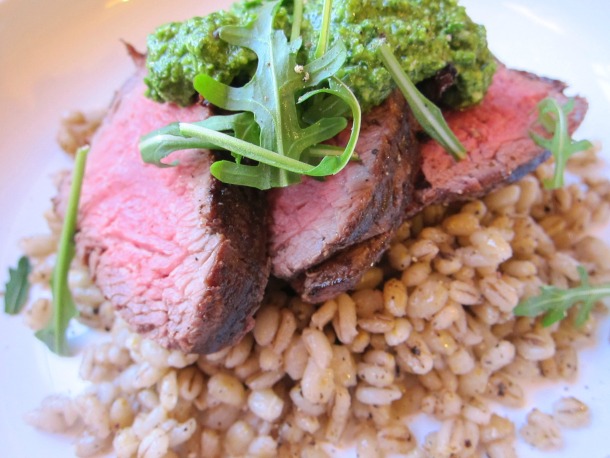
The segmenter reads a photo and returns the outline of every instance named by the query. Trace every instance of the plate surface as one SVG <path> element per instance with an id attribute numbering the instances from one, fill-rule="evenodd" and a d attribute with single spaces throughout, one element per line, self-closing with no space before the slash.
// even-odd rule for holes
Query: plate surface
<path id="1" fill-rule="evenodd" d="M 146 34 L 162 23 L 202 14 L 227 5 L 229 1 L 161 0 L 0 0 L 0 145 L 0 184 L 0 209 L 5 216 L 0 219 L 0 284 L 6 283 L 8 265 L 14 265 L 20 253 L 17 243 L 20 237 L 46 231 L 42 214 L 49 206 L 53 194 L 52 173 L 70 164 L 54 141 L 60 115 L 73 109 L 93 109 L 106 106 L 114 92 L 133 70 L 121 43 L 122 39 L 144 49 Z M 610 2 L 558 0 L 464 0 L 464 4 L 474 19 L 487 26 L 490 46 L 498 58 L 510 66 L 566 81 L 573 92 L 586 96 L 590 103 L 590 113 L 576 136 L 602 142 L 610 153 L 610 39 L 606 22 L 610 14 Z M 34 339 L 20 317 L 10 318 L 0 313 L 0 435 L 3 457 L 65 457 L 74 454 L 68 439 L 39 433 L 23 423 L 22 414 L 36 407 L 45 395 L 54 392 L 77 392 L 82 385 L 77 379 L 78 359 L 54 357 Z M 528 403 L 548 412 L 559 397 L 574 394 L 592 408 L 592 424 L 584 430 L 564 431 L 565 449 L 551 456 L 601 458 L 610 457 L 610 327 L 607 319 L 598 334 L 599 345 L 581 353 L 579 380 L 573 384 L 563 383 L 532 387 L 528 394 Z M 520 442 L 519 457 L 547 456 Z M 506 411 L 520 426 L 524 421 L 526 410 Z M 415 432 L 422 432 L 427 426 L 419 420 L 414 426 Z"/>

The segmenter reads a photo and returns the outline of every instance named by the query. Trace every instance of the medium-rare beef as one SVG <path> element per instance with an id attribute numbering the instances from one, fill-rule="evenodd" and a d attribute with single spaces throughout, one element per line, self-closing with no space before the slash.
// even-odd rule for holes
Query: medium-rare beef
<path id="1" fill-rule="evenodd" d="M 565 103 L 564 83 L 509 69 L 499 64 L 491 87 L 480 105 L 461 111 L 447 111 L 445 116 L 450 127 L 465 145 L 469 153 L 468 158 L 457 163 L 433 140 L 424 141 L 422 147 L 421 164 L 412 164 L 413 169 L 418 170 L 421 166 L 422 178 L 416 181 L 414 194 L 406 194 L 411 201 L 406 203 L 407 210 L 404 218 L 411 217 L 428 205 L 475 198 L 484 194 L 499 186 L 516 180 L 535 169 L 539 164 L 549 157 L 549 153 L 536 145 L 530 138 L 529 133 L 537 118 L 536 104 L 549 95 Z M 321 302 L 354 287 L 369 266 L 380 258 L 393 234 L 393 229 L 387 232 L 343 250 L 326 260 L 311 267 L 292 280 L 291 284 L 304 300 L 310 302 Z M 587 108 L 587 102 L 577 96 L 574 109 L 570 115 L 570 131 L 574 130 L 583 119 Z M 439 83 L 432 81 L 433 86 Z"/>
<path id="2" fill-rule="evenodd" d="M 508 69 L 500 63 L 491 85 L 483 101 L 477 106 L 460 111 L 446 111 L 445 117 L 449 125 L 467 149 L 469 157 L 456 163 L 436 142 L 429 140 L 422 145 L 422 178 L 419 182 L 414 199 L 407 205 L 407 217 L 412 216 L 428 205 L 478 197 L 501 185 L 517 180 L 533 170 L 549 157 L 549 153 L 534 143 L 529 136 L 529 131 L 536 122 L 538 114 L 537 104 L 546 97 L 553 97 L 564 103 L 568 98 L 562 93 L 566 87 L 564 83 L 524 72 Z M 576 96 L 574 108 L 569 117 L 571 132 L 581 123 L 587 110 L 587 103 L 585 99 Z"/>
<path id="3" fill-rule="evenodd" d="M 76 242 L 78 255 L 87 263 L 94 278 L 104 295 L 132 327 L 168 347 L 188 352 L 210 353 L 236 342 L 253 324 L 252 316 L 261 301 L 270 270 L 266 249 L 265 197 L 253 189 L 226 185 L 210 176 L 209 168 L 213 158 L 211 152 L 190 150 L 176 153 L 171 159 L 180 161 L 178 167 L 162 169 L 142 163 L 137 143 L 142 135 L 175 121 L 197 121 L 209 116 L 209 109 L 199 105 L 186 108 L 152 102 L 144 96 L 145 87 L 141 69 L 120 91 L 102 125 L 93 138 L 82 193 Z"/>
<path id="4" fill-rule="evenodd" d="M 356 149 L 360 160 L 351 162 L 342 172 L 323 181 L 305 178 L 301 184 L 270 190 L 269 198 L 271 216 L 270 247 L 273 274 L 279 278 L 291 279 L 339 251 L 393 229 L 410 195 L 409 191 L 411 163 L 417 163 L 418 150 L 410 126 L 410 119 L 403 96 L 395 92 L 385 103 L 374 109 L 364 117 L 359 139 Z"/>

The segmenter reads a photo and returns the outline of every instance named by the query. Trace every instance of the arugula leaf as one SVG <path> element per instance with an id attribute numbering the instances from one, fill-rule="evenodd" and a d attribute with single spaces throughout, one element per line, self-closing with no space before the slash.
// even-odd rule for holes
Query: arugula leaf
<path id="1" fill-rule="evenodd" d="M 574 141 L 570 136 L 568 128 L 568 116 L 574 106 L 574 100 L 571 99 L 562 107 L 557 100 L 551 98 L 547 98 L 538 103 L 539 117 L 539 121 L 548 133 L 552 134 L 552 138 L 546 138 L 532 131 L 530 132 L 530 136 L 536 144 L 550 151 L 555 159 L 555 167 L 553 179 L 544 180 L 544 185 L 545 189 L 555 189 L 563 187 L 564 181 L 564 172 L 568 160 L 574 153 L 586 150 L 593 146 L 588 140 Z"/>
<path id="2" fill-rule="evenodd" d="M 190 149 L 211 149 L 219 147 L 218 142 L 213 142 L 206 139 L 184 136 L 181 130 L 180 124 L 176 122 L 144 135 L 141 139 L 139 146 L 143 161 L 161 167 L 168 167 L 178 165 L 178 161 L 167 163 L 162 161 L 175 151 Z M 215 116 L 199 122 L 191 123 L 191 126 L 199 127 L 219 132 L 234 132 L 237 139 L 256 144 L 260 135 L 260 130 L 251 113 L 239 113 L 233 115 Z"/>
<path id="3" fill-rule="evenodd" d="M 440 109 L 420 92 L 407 75 L 402 68 L 399 62 L 387 44 L 382 44 L 379 48 L 380 55 L 384 64 L 403 94 L 415 117 L 426 133 L 435 140 L 458 161 L 466 157 L 466 149 L 451 130 L 445 120 Z"/>
<path id="4" fill-rule="evenodd" d="M 566 317 L 568 310 L 572 307 L 578 307 L 577 314 L 575 320 L 576 326 L 582 326 L 587 320 L 595 302 L 605 297 L 610 296 L 610 284 L 596 286 L 590 285 L 588 275 L 585 269 L 579 265 L 578 270 L 581 282 L 580 286 L 569 289 L 563 289 L 553 286 L 542 286 L 540 295 L 531 297 L 520 303 L 514 310 L 514 315 L 519 316 L 535 317 L 543 314 L 542 322 L 543 326 L 548 326 Z"/>
<path id="5" fill-rule="evenodd" d="M 53 305 L 51 321 L 46 327 L 35 334 L 38 339 L 45 343 L 50 350 L 60 355 L 68 355 L 69 352 L 65 334 L 70 320 L 78 314 L 68 284 L 68 275 L 71 262 L 75 254 L 74 233 L 75 235 L 77 214 L 88 151 L 88 147 L 78 149 L 76 154 L 69 200 L 60 238 L 56 262 L 52 277 L 51 286 Z"/>
<path id="6" fill-rule="evenodd" d="M 9 268 L 9 279 L 5 287 L 5 294 L 4 301 L 5 305 L 4 309 L 5 313 L 12 315 L 18 314 L 26 303 L 28 293 L 30 286 L 28 279 L 28 276 L 31 270 L 30 262 L 28 256 L 23 256 L 19 259 L 16 269 Z"/>
<path id="7" fill-rule="evenodd" d="M 256 20 L 245 26 L 226 26 L 219 31 L 220 38 L 233 45 L 249 48 L 258 55 L 257 71 L 245 86 L 233 87 L 223 84 L 204 74 L 198 75 L 194 81 L 195 88 L 206 100 L 223 109 L 239 113 L 233 117 L 215 116 L 199 123 L 180 123 L 171 125 L 144 136 L 139 146 L 144 161 L 167 167 L 162 160 L 175 151 L 189 148 L 224 149 L 230 151 L 237 160 L 215 162 L 211 168 L 211 173 L 222 182 L 265 189 L 289 185 L 300 181 L 302 175 L 320 177 L 338 173 L 349 161 L 354 151 L 361 124 L 361 111 L 357 100 L 349 88 L 333 76 L 341 67 L 346 57 L 345 46 L 339 41 L 321 57 L 300 66 L 295 60 L 302 41 L 299 36 L 289 43 L 283 31 L 273 29 L 273 17 L 280 2 L 268 2 L 261 6 Z M 351 109 L 353 118 L 351 134 L 346 148 L 338 156 L 336 148 L 323 146 L 322 142 L 335 136 L 348 125 L 344 117 L 327 115 L 310 117 L 306 123 L 300 109 L 302 103 L 317 94 L 329 94 L 341 100 L 344 107 Z M 242 156 L 258 161 L 257 165 L 241 164 Z M 320 160 L 319 154 L 325 151 L 330 153 Z M 312 147 L 317 154 L 307 154 Z"/>

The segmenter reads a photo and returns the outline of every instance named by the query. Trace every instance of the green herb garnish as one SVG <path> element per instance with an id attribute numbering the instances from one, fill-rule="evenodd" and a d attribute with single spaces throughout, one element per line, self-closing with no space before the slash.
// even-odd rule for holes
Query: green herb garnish
<path id="1" fill-rule="evenodd" d="M 199 74 L 194 81 L 195 89 L 209 102 L 223 109 L 238 113 L 233 115 L 215 116 L 198 123 L 176 123 L 144 136 L 139 144 L 143 161 L 160 166 L 168 166 L 161 161 L 174 151 L 193 148 L 206 149 L 225 149 L 233 154 L 235 162 L 225 160 L 216 162 L 210 168 L 212 175 L 225 183 L 249 186 L 261 189 L 286 186 L 301 181 L 301 175 L 320 177 L 338 173 L 349 161 L 354 151 L 361 124 L 361 111 L 357 99 L 345 84 L 333 76 L 342 66 L 346 58 L 346 50 L 340 40 L 319 58 L 303 65 L 297 63 L 297 55 L 303 40 L 299 37 L 288 42 L 284 32 L 273 28 L 273 18 L 280 2 L 269 2 L 262 5 L 254 22 L 246 26 L 226 26 L 220 29 L 219 37 L 230 44 L 247 48 L 255 52 L 258 58 L 257 71 L 249 82 L 241 87 L 232 87 L 221 83 L 206 74 Z M 335 136 L 347 126 L 347 120 L 340 116 L 322 116 L 304 121 L 302 110 L 304 103 L 327 103 L 327 98 L 313 97 L 319 94 L 329 94 L 338 98 L 351 112 L 353 118 L 351 135 L 346 148 L 339 155 L 336 148 L 321 143 Z M 242 164 L 243 157 L 257 161 L 258 165 Z M 315 154 L 308 154 L 313 147 Z"/>
<path id="2" fill-rule="evenodd" d="M 301 26 L 303 18 L 303 0 L 294 0 L 293 7 L 293 21 L 291 31 L 290 41 L 292 42 L 300 38 L 301 34 Z"/>
<path id="3" fill-rule="evenodd" d="M 580 278 L 580 286 L 569 289 L 563 289 L 553 286 L 542 286 L 540 295 L 531 297 L 520 303 L 514 310 L 514 315 L 519 316 L 535 317 L 543 314 L 542 323 L 543 326 L 548 326 L 565 318 L 569 309 L 573 307 L 578 308 L 575 320 L 575 326 L 582 326 L 587 320 L 595 302 L 605 297 L 610 296 L 610 284 L 595 286 L 590 284 L 587 272 L 582 266 L 578 266 L 578 271 Z"/>
<path id="4" fill-rule="evenodd" d="M 320 58 L 326 53 L 328 46 L 330 38 L 330 21 L 331 15 L 332 1 L 326 0 L 323 5 L 322 18 L 322 25 L 321 30 L 319 34 L 317 46 L 314 54 L 316 58 Z"/>
<path id="5" fill-rule="evenodd" d="M 403 94 L 415 117 L 426 133 L 435 140 L 458 161 L 466 157 L 466 149 L 451 130 L 445 120 L 440 109 L 420 92 L 407 75 L 402 68 L 399 62 L 390 48 L 387 44 L 382 44 L 379 48 L 380 55 L 386 68 Z"/>
<path id="6" fill-rule="evenodd" d="M 78 314 L 68 284 L 68 275 L 71 262 L 75 254 L 74 233 L 75 235 L 77 214 L 88 151 L 88 147 L 78 149 L 76 154 L 71 187 L 67 208 L 59 243 L 56 263 L 52 277 L 51 286 L 53 307 L 51 320 L 47 327 L 35 333 L 37 338 L 46 344 L 51 351 L 60 355 L 69 355 L 66 337 L 66 330 L 71 319 Z"/>
<path id="7" fill-rule="evenodd" d="M 27 256 L 23 256 L 19 259 L 16 269 L 9 268 L 9 279 L 5 286 L 4 307 L 5 313 L 12 315 L 18 314 L 26 303 L 28 293 L 30 286 L 28 279 L 28 276 L 31 270 L 31 265 Z"/>
<path id="8" fill-rule="evenodd" d="M 563 187 L 564 181 L 564 173 L 568 159 L 575 153 L 589 149 L 593 146 L 588 140 L 574 141 L 570 136 L 568 128 L 568 116 L 574 107 L 574 100 L 571 99 L 562 107 L 557 100 L 551 98 L 547 98 L 538 103 L 539 116 L 538 121 L 552 137 L 548 139 L 534 132 L 530 132 L 530 136 L 536 144 L 550 151 L 555 160 L 555 168 L 553 178 L 544 180 L 543 184 L 546 189 L 555 189 Z"/>

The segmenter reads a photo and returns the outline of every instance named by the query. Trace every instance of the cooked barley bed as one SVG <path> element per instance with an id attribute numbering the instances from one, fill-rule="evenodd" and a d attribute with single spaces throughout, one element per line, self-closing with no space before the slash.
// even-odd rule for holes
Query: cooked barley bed
<path id="1" fill-rule="evenodd" d="M 596 318 L 606 310 L 600 303 L 583 329 L 574 329 L 571 317 L 546 329 L 533 319 L 513 317 L 513 307 L 546 283 L 568 288 L 578 281 L 577 265 L 585 266 L 593 283 L 610 281 L 610 248 L 584 230 L 607 221 L 610 207 L 610 182 L 591 173 L 600 166 L 591 151 L 572 160 L 572 168 L 578 167 L 581 182 L 553 192 L 543 190 L 539 181 L 551 173 L 551 164 L 545 164 L 534 174 L 478 200 L 448 208 L 431 207 L 401 226 L 382 264 L 371 268 L 355 291 L 313 307 L 286 293 L 281 284 L 271 284 L 253 330 L 236 346 L 208 356 L 188 355 L 166 350 L 132 332 L 112 312 L 82 266 L 74 265 L 69 279 L 85 323 L 109 330 L 107 338 L 83 351 L 80 375 L 92 385 L 77 397 L 51 396 L 26 420 L 45 431 L 74 433 L 78 457 L 110 452 L 119 457 L 164 458 L 210 456 L 328 456 L 335 444 L 351 444 L 362 458 L 400 453 L 410 457 L 514 457 L 518 427 L 491 410 L 490 400 L 509 407 L 524 408 L 524 390 L 518 381 L 542 378 L 572 380 L 578 369 L 578 348 L 593 341 Z M 552 413 L 533 410 L 519 430 L 524 439 L 542 450 L 561 447 L 561 428 L 585 426 L 589 420 L 588 408 L 575 398 L 559 399 Z M 35 259 L 32 281 L 47 285 L 60 223 L 51 211 L 47 214 L 51 234 L 24 239 L 23 251 Z M 48 292 L 43 291 L 28 306 L 25 319 L 32 328 L 42 328 L 49 315 Z M 440 420 L 440 427 L 419 442 L 409 429 L 410 419 L 422 411 Z"/>

